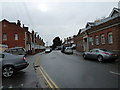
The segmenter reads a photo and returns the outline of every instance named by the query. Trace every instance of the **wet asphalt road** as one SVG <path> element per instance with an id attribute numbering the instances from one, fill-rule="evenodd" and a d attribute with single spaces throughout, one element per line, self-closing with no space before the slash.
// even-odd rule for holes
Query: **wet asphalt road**
<path id="1" fill-rule="evenodd" d="M 20 71 L 16 73 L 14 73 L 16 74 L 12 76 L 14 77 L 8 78 L 2 78 L 2 85 L 3 89 L 6 88 L 41 88 L 40 84 L 39 84 L 37 76 L 33 67 L 33 64 L 35 60 L 39 55 L 37 54 L 38 55 L 28 56 L 26 58 L 29 63 L 29 66 L 27 68 Z"/>
<path id="2" fill-rule="evenodd" d="M 99 63 L 98 61 L 90 60 L 84 60 L 81 56 L 73 55 L 68 55 L 64 54 L 59 51 L 52 51 L 51 53 L 43 54 L 40 58 L 40 62 L 42 66 L 47 73 L 57 85 L 61 88 L 118 88 L 119 84 L 120 84 L 120 80 L 118 80 L 120 76 L 120 75 L 116 74 L 118 73 L 118 63 L 116 62 L 109 62 Z"/>

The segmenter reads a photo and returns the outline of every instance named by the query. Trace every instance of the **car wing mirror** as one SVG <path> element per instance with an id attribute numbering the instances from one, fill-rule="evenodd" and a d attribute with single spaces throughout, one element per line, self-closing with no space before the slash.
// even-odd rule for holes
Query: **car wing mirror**
<path id="1" fill-rule="evenodd" d="M 2 54 L 2 58 L 6 57 L 4 56 L 6 55 Z"/>

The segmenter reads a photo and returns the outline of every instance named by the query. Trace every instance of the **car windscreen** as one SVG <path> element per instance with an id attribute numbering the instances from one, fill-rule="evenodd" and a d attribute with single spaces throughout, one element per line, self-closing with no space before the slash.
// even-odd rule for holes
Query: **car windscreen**
<path id="1" fill-rule="evenodd" d="M 109 50 L 103 49 L 99 49 L 106 52 Z"/>

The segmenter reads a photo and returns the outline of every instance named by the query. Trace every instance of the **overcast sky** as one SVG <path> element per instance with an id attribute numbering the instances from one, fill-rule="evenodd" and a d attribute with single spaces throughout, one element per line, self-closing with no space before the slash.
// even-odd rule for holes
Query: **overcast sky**
<path id="1" fill-rule="evenodd" d="M 61 0 L 61 3 L 59 0 L 53 1 L 55 0 L 51 0 L 52 2 L 45 0 L 47 2 L 43 2 L 43 0 L 39 0 L 39 3 L 37 0 L 33 0 L 35 2 L 32 2 L 32 0 L 29 1 L 18 0 L 8 1 L 5 0 L 0 2 L 0 11 L 1 9 L 2 8 L 2 17 L 0 14 L 0 20 L 6 19 L 13 22 L 16 22 L 18 19 L 21 20 L 22 24 L 24 24 L 29 27 L 30 27 L 30 32 L 32 29 L 35 30 L 44 40 L 44 42 L 48 42 L 49 46 L 50 45 L 52 44 L 52 40 L 57 36 L 59 36 L 62 40 L 67 37 L 70 36 L 76 35 L 78 33 L 79 29 L 84 28 L 87 22 L 93 21 L 96 19 L 108 16 L 114 7 L 118 7 L 118 1 L 120 0 L 115 0 L 115 2 L 111 0 L 111 2 L 105 1 L 107 2 L 98 2 L 94 0 L 94 3 L 93 1 L 91 2 L 75 0 L 74 1 L 70 0 L 69 3 L 67 0 L 63 1 Z M 1 6 L 2 4 L 2 7 Z"/>

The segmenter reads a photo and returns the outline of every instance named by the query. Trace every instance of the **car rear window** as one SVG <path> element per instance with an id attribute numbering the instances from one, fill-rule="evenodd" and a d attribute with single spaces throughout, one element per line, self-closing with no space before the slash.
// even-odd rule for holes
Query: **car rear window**
<path id="1" fill-rule="evenodd" d="M 19 49 L 16 50 L 18 51 L 24 51 L 24 49 L 23 48 L 19 48 Z"/>

